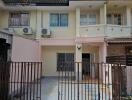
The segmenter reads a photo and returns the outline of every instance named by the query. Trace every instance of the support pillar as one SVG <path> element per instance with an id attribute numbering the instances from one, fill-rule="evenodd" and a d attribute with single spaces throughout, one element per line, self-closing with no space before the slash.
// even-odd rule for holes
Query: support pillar
<path id="1" fill-rule="evenodd" d="M 126 21 L 127 26 L 131 27 L 131 9 L 128 5 L 126 8 L 126 20 L 127 22 Z"/>
<path id="2" fill-rule="evenodd" d="M 127 85 L 126 83 L 127 87 L 127 93 L 130 95 L 132 95 L 132 77 L 131 79 L 132 75 L 132 66 L 128 66 L 126 67 L 127 79 L 127 83 L 126 81 Z"/>
<path id="3" fill-rule="evenodd" d="M 80 8 L 76 8 L 76 37 L 80 37 Z"/>
<path id="4" fill-rule="evenodd" d="M 42 23 L 41 18 L 41 11 L 37 11 L 36 15 L 37 13 L 37 19 L 36 17 L 37 22 L 37 26 L 36 39 L 40 39 L 41 37 L 41 21 Z"/>
<path id="5" fill-rule="evenodd" d="M 75 63 L 76 61 L 75 66 L 76 76 L 76 80 L 80 80 L 78 81 L 82 80 L 82 44 L 76 44 L 76 52 Z"/>

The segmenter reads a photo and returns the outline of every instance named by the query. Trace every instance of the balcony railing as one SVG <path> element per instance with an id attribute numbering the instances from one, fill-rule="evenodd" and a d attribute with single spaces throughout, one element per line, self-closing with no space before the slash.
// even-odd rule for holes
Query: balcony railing
<path id="1" fill-rule="evenodd" d="M 109 37 L 129 37 L 131 34 L 131 27 L 126 26 L 114 25 L 106 25 L 106 35 Z"/>
<path id="2" fill-rule="evenodd" d="M 105 26 L 106 25 L 100 25 L 102 24 L 98 25 L 92 25 L 80 26 L 80 36 L 83 37 L 89 37 L 100 36 L 104 36 Z"/>
<path id="3" fill-rule="evenodd" d="M 92 25 L 80 26 L 80 36 L 83 37 L 98 37 L 102 36 L 113 37 L 127 37 L 131 36 L 131 27 L 126 26 L 114 25 L 106 25 L 101 24 L 97 25 Z"/>

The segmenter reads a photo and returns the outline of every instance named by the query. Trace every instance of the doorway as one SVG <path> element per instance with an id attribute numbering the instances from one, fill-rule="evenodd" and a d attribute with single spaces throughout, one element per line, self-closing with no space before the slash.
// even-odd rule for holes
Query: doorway
<path id="1" fill-rule="evenodd" d="M 90 53 L 83 53 L 82 56 L 82 76 L 85 77 L 83 76 L 88 76 L 89 78 L 90 74 Z M 82 79 L 83 79 L 83 78 L 82 78 Z"/>

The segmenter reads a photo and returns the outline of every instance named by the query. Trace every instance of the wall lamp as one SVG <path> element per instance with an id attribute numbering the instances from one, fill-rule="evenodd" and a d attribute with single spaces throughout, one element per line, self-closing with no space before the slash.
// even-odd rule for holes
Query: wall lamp
<path id="1" fill-rule="evenodd" d="M 79 45 L 77 47 L 79 51 L 81 49 L 81 45 Z"/>

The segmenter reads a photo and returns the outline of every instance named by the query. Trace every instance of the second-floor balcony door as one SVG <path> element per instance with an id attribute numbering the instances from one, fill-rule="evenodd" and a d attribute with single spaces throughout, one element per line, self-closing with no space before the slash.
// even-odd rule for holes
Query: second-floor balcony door
<path id="1" fill-rule="evenodd" d="M 122 23 L 122 15 L 120 14 L 107 14 L 107 24 L 120 25 L 122 25 L 123 21 Z"/>
<path id="2" fill-rule="evenodd" d="M 89 14 L 85 13 L 87 14 L 81 14 L 80 17 L 80 25 L 95 25 L 96 23 L 96 14 L 92 13 L 87 13 Z"/>

